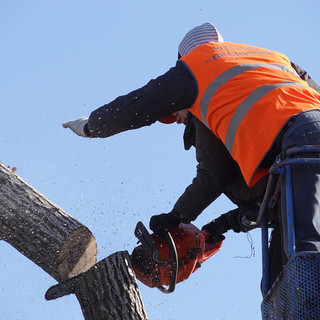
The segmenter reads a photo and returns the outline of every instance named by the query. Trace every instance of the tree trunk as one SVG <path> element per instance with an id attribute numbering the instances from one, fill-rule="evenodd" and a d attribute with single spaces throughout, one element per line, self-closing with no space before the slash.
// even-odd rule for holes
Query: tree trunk
<path id="1" fill-rule="evenodd" d="M 87 228 L 67 213 L 55 205 L 16 175 L 15 173 L 0 163 L 0 238 L 11 244 L 15 248 L 24 255 L 39 266 L 59 282 L 77 275 L 91 268 L 96 262 L 97 249 L 94 237 L 88 228 Z"/>
<path id="2" fill-rule="evenodd" d="M 121 251 L 113 254 L 98 263 L 89 270 L 82 274 L 50 288 L 46 294 L 46 299 L 51 300 L 74 292 L 81 306 L 83 314 L 86 320 L 144 320 L 148 319 L 144 308 L 131 264 L 130 258 L 127 251 Z"/>

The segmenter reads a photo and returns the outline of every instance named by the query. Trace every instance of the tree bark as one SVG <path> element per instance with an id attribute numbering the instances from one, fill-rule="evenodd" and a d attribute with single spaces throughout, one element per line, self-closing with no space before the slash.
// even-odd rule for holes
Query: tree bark
<path id="1" fill-rule="evenodd" d="M 139 291 L 129 255 L 127 251 L 121 251 L 113 254 L 98 263 L 89 270 L 82 274 L 50 288 L 46 294 L 46 299 L 51 300 L 71 293 L 75 293 L 81 307 L 85 320 L 144 320 L 148 319 L 144 307 Z"/>
<path id="2" fill-rule="evenodd" d="M 88 228 L 83 225 L 67 213 L 52 203 L 45 197 L 25 182 L 9 169 L 0 162 L 0 238 L 7 242 L 28 258 L 39 266 L 59 282 L 77 275 L 88 270 L 96 263 L 97 247 L 94 237 Z"/>

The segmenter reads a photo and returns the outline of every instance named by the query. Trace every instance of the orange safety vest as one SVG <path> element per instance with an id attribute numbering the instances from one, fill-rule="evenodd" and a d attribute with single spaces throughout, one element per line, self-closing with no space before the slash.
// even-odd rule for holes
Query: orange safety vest
<path id="1" fill-rule="evenodd" d="M 320 94 L 308 86 L 308 84 L 300 78 L 292 67 L 289 60 L 285 55 L 269 50 L 244 44 L 237 44 L 228 42 L 210 43 L 199 46 L 181 58 L 188 66 L 198 83 L 198 96 L 190 111 L 200 120 L 224 143 L 231 155 L 237 162 L 246 181 L 249 186 L 254 185 L 260 178 L 268 173 L 267 168 L 258 168 L 261 162 L 273 143 L 277 135 L 289 118 L 306 110 L 315 109 L 320 109 Z"/>

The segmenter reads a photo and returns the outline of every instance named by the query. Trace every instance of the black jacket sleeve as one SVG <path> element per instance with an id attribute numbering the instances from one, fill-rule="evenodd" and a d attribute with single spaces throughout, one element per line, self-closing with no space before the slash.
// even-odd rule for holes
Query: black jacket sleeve
<path id="1" fill-rule="evenodd" d="M 198 163 L 196 176 L 177 201 L 174 207 L 173 212 L 180 221 L 187 223 L 196 219 L 201 212 L 213 202 L 216 198 L 220 196 L 231 182 L 238 169 L 237 163 L 233 159 L 221 141 L 201 122 L 195 116 L 187 119 L 192 119 L 195 130 L 195 138 L 196 156 Z"/>
<path id="2" fill-rule="evenodd" d="M 191 73 L 184 63 L 177 61 L 176 66 L 172 68 L 164 74 L 149 82 L 144 86 L 123 96 L 118 97 L 113 101 L 93 111 L 89 118 L 86 130 L 90 137 L 107 137 L 125 131 L 150 125 L 156 121 L 170 114 L 180 110 L 190 108 L 196 99 L 197 93 L 197 85 L 195 80 Z"/>

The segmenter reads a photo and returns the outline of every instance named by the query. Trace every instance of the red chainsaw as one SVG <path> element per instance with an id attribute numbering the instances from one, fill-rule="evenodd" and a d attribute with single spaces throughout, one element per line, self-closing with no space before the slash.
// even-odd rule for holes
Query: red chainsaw
<path id="1" fill-rule="evenodd" d="M 192 224 L 181 224 L 176 228 L 165 234 L 163 238 L 148 232 L 142 222 L 138 222 L 135 230 L 135 234 L 141 244 L 133 250 L 131 257 L 131 262 L 137 278 L 143 283 L 150 287 L 156 287 L 166 294 L 174 291 L 176 284 L 185 280 L 194 272 L 200 268 L 201 264 L 214 254 L 220 249 L 222 242 L 210 244 L 206 242 L 209 239 L 210 233 L 201 231 Z M 45 296 L 47 300 L 55 299 L 74 292 L 83 274 L 81 274 L 66 280 L 48 289 Z M 168 288 L 163 287 L 168 285 Z"/>
<path id="2" fill-rule="evenodd" d="M 160 237 L 155 234 L 150 234 L 145 227 L 142 222 L 138 222 L 135 231 L 135 235 L 141 244 L 133 250 L 131 257 L 132 264 L 137 278 L 143 283 L 150 287 L 156 287 L 165 293 L 173 292 L 177 283 L 181 282 L 189 278 L 190 275 L 201 267 L 201 264 L 221 249 L 222 242 L 214 243 L 210 244 L 206 242 L 209 238 L 210 234 L 200 230 L 192 224 L 181 224 L 176 228 L 167 233 L 164 237 Z M 169 287 L 165 289 L 164 285 Z"/>

